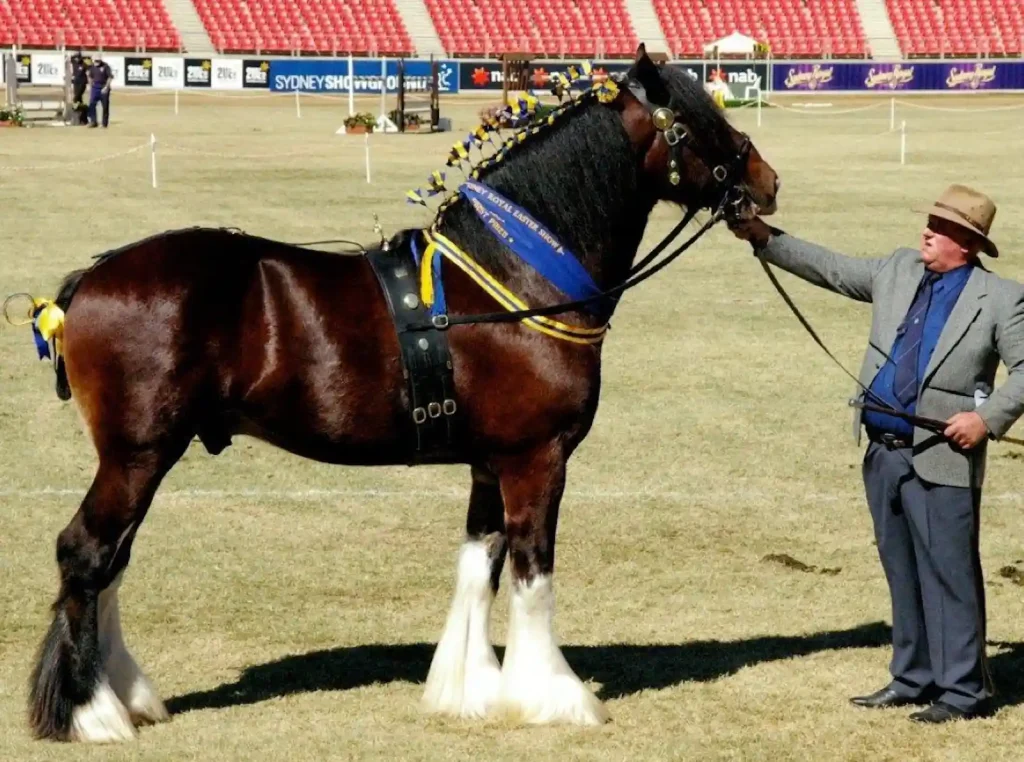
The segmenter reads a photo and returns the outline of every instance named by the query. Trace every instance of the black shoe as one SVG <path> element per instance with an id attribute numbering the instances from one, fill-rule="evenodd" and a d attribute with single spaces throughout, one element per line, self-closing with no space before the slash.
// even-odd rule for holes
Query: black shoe
<path id="1" fill-rule="evenodd" d="M 891 688 L 887 687 L 866 696 L 851 697 L 850 702 L 857 706 L 868 708 L 880 708 L 899 707 L 914 704 L 927 703 L 918 697 L 910 697 L 900 694 Z"/>
<path id="2" fill-rule="evenodd" d="M 96 123 L 91 123 L 87 126 L 89 126 L 89 128 L 98 128 L 99 125 Z"/>
<path id="3" fill-rule="evenodd" d="M 964 719 L 971 719 L 985 714 L 985 708 L 980 706 L 973 710 L 963 710 L 941 701 L 937 701 L 926 709 L 909 715 L 910 720 L 923 723 L 937 724 Z"/>

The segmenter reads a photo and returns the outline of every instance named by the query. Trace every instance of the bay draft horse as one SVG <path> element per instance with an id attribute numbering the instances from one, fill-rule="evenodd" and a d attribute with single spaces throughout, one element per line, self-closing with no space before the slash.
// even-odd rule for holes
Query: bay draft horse
<path id="1" fill-rule="evenodd" d="M 193 229 L 166 232 L 100 256 L 92 267 L 67 275 L 55 301 L 64 311 L 63 366 L 58 366 L 57 393 L 74 397 L 98 453 L 98 471 L 77 512 L 55 542 L 60 582 L 51 625 L 40 646 L 30 685 L 29 722 L 36 737 L 99 742 L 132 739 L 136 726 L 169 719 L 158 692 L 127 650 L 120 629 L 118 591 L 135 536 L 162 479 L 196 436 L 216 455 L 236 435 L 252 435 L 298 455 L 338 465 L 397 465 L 411 462 L 414 446 L 406 435 L 410 412 L 396 334 L 384 299 L 366 258 L 316 251 L 225 230 Z M 425 710 L 468 718 L 509 711 L 522 722 L 596 724 L 608 719 L 605 708 L 572 671 L 555 641 L 552 579 L 557 518 L 569 458 L 589 431 L 598 405 L 602 345 L 561 342 L 517 322 L 453 327 L 447 330 L 466 445 L 458 461 L 472 467 L 465 540 L 459 552 L 453 602 L 431 664 L 423 698 Z M 626 279 L 654 205 L 661 199 L 690 209 L 719 207 L 727 192 L 741 191 L 747 213 L 775 211 L 777 174 L 686 73 L 653 63 L 642 47 L 614 99 L 590 97 L 562 119 L 554 120 L 481 174 L 479 179 L 541 220 L 579 259 L 602 290 Z M 502 283 L 532 305 L 558 304 L 565 296 L 502 246 L 461 198 L 438 217 L 436 230 L 483 262 Z M 495 302 L 463 272 L 445 262 L 443 276 L 451 315 L 493 312 Z M 504 664 L 499 664 L 490 641 L 488 618 L 507 552 L 511 558 L 511 606 Z M 612 300 L 599 313 L 569 312 L 579 326 L 604 326 L 615 307 Z M 406 229 L 388 243 L 397 257 L 423 231 Z M 666 137 L 666 125 L 689 137 L 677 155 Z M 730 168 L 730 188 L 723 187 L 724 168 Z"/>

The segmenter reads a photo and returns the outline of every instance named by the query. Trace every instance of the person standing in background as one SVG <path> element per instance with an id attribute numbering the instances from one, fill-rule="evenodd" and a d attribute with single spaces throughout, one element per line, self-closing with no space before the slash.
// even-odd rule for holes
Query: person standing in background
<path id="1" fill-rule="evenodd" d="M 80 49 L 70 57 L 72 92 L 72 107 L 75 117 L 72 122 L 77 125 L 87 124 L 88 110 L 84 102 L 85 91 L 88 83 L 88 67 Z"/>
<path id="2" fill-rule="evenodd" d="M 103 127 L 108 128 L 110 113 L 110 92 L 113 76 L 110 66 L 104 61 L 97 57 L 88 71 L 88 80 L 90 85 L 89 124 L 90 129 L 98 127 L 97 116 L 97 106 L 102 103 L 103 107 Z"/>

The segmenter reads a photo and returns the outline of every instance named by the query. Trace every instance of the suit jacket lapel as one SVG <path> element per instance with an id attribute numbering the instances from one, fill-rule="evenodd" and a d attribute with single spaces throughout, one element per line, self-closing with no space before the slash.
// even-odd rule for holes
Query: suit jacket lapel
<path id="1" fill-rule="evenodd" d="M 922 380 L 922 385 L 926 383 L 953 349 L 976 318 L 981 309 L 981 301 L 987 294 L 987 273 L 981 266 L 976 266 L 961 293 L 941 332 L 936 346 Z"/>

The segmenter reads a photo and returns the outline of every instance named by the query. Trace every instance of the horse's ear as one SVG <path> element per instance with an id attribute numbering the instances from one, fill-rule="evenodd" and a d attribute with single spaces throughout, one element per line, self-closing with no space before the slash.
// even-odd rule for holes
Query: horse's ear
<path id="1" fill-rule="evenodd" d="M 630 73 L 645 89 L 648 100 L 657 105 L 667 106 L 671 96 L 661 77 L 661 72 L 659 68 L 646 52 L 645 44 L 641 43 L 638 48 L 636 61 Z"/>

